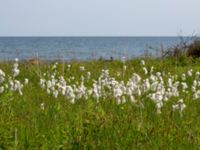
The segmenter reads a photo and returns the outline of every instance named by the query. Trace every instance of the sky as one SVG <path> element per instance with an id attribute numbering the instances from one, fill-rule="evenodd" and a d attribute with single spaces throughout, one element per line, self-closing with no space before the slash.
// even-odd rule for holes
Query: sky
<path id="1" fill-rule="evenodd" d="M 200 0 L 0 0 L 0 36 L 160 36 L 195 35 L 200 33 Z"/>

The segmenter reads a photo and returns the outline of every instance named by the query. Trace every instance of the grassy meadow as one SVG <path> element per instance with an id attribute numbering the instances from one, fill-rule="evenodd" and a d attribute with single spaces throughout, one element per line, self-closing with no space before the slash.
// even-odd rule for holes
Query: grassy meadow
<path id="1" fill-rule="evenodd" d="M 200 60 L 196 59 L 184 58 L 180 60 L 172 59 L 151 59 L 145 58 L 143 63 L 140 59 L 121 61 L 91 61 L 79 62 L 75 61 L 62 63 L 48 62 L 36 64 L 21 61 L 13 62 L 0 62 L 0 69 L 6 74 L 2 76 L 0 99 L 0 149 L 107 149 L 168 149 L 198 149 L 200 146 L 200 98 L 198 94 L 200 87 L 199 83 Z M 18 63 L 14 71 L 12 65 Z M 128 86 L 129 81 L 133 88 Z M 155 89 L 150 88 L 155 84 Z M 164 98 L 159 99 L 159 96 L 163 96 Z M 151 74 L 154 79 L 150 79 Z M 168 81 L 170 77 L 173 81 Z M 174 88 L 179 91 L 173 91 Z M 131 94 L 125 91 L 131 91 Z M 16 75 L 12 74 L 16 71 Z M 27 78 L 27 83 L 24 82 Z M 67 84 L 63 85 L 64 81 Z"/>

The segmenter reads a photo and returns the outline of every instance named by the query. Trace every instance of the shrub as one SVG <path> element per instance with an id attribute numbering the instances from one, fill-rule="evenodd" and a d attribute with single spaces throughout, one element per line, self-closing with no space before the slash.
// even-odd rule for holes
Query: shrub
<path id="1" fill-rule="evenodd" d="M 178 44 L 164 51 L 163 58 L 177 58 L 185 56 L 188 57 L 196 58 L 200 57 L 200 39 L 196 38 L 191 38 L 186 40 L 183 38 L 181 38 L 181 42 Z"/>
<path id="2" fill-rule="evenodd" d="M 196 40 L 188 46 L 187 55 L 193 57 L 193 58 L 197 58 L 200 57 L 200 40 Z"/>

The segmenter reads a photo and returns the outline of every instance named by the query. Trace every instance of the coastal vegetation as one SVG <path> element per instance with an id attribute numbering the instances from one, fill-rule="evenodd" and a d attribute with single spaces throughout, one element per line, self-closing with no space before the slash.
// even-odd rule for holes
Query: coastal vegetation
<path id="1" fill-rule="evenodd" d="M 79 61 L 67 62 L 43 62 L 39 61 L 35 63 L 24 62 L 17 59 L 12 62 L 0 62 L 0 148 L 3 149 L 198 149 L 200 145 L 200 118 L 199 114 L 200 110 L 200 59 L 189 57 L 178 60 L 172 57 L 167 59 L 153 58 L 140 58 L 132 60 L 125 60 L 127 59 L 106 61 L 102 60 L 78 62 Z"/>

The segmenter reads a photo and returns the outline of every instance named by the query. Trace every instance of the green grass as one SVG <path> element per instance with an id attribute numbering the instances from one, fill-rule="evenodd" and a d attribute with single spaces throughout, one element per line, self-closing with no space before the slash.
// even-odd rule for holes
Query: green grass
<path id="1" fill-rule="evenodd" d="M 102 100 L 97 104 L 91 97 L 87 100 L 80 100 L 74 104 L 69 103 L 63 96 L 59 96 L 56 100 L 52 95 L 48 95 L 45 90 L 42 90 L 39 85 L 40 76 L 45 72 L 50 71 L 51 64 L 45 63 L 38 66 L 24 63 L 20 63 L 19 67 L 21 71 L 17 79 L 21 80 L 27 77 L 30 80 L 28 85 L 23 88 L 23 97 L 16 93 L 7 92 L 0 95 L 0 149 L 89 149 L 156 149 L 198 149 L 200 146 L 200 100 L 192 101 L 186 94 L 185 98 L 186 108 L 183 113 L 183 117 L 180 116 L 178 112 L 172 112 L 171 108 L 173 101 L 168 101 L 163 108 L 161 114 L 156 114 L 155 104 L 147 99 L 142 100 L 145 104 L 145 108 L 141 108 L 139 104 L 135 105 L 129 102 L 119 105 L 116 104 L 113 98 Z M 106 62 L 102 61 L 78 62 L 71 62 L 72 67 L 71 72 L 67 71 L 67 64 L 60 64 L 58 69 L 60 74 L 63 74 L 67 78 L 72 75 L 75 77 L 76 81 L 80 81 L 80 74 L 86 75 L 87 70 L 91 72 L 91 77 L 97 79 L 102 69 L 110 69 L 110 76 L 115 76 L 117 80 L 122 80 L 127 81 L 131 76 L 134 71 L 142 75 L 142 70 L 139 64 L 140 59 L 126 61 L 127 69 L 124 77 L 117 77 L 116 72 L 122 72 L 123 64 L 119 61 Z M 200 71 L 200 60 L 191 61 L 188 63 L 182 63 L 172 59 L 163 60 L 155 59 L 145 59 L 147 68 L 154 66 L 156 71 L 169 71 L 173 74 L 180 74 L 190 69 Z M 11 73 L 12 63 L 3 61 L 0 65 L 0 69 L 9 74 Z M 79 65 L 85 66 L 85 72 L 79 72 Z M 40 108 L 42 103 L 44 103 L 44 110 Z M 90 81 L 88 85 L 93 84 Z"/>

